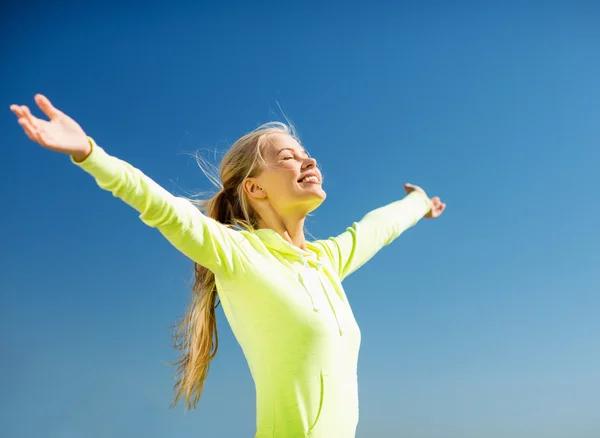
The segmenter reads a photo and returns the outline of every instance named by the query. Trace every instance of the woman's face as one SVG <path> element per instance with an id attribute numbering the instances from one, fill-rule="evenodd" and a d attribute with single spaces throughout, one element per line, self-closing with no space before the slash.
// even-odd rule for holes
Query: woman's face
<path id="1" fill-rule="evenodd" d="M 322 176 L 314 159 L 309 157 L 306 151 L 292 136 L 284 134 L 271 134 L 261 152 L 265 162 L 258 176 L 247 181 L 246 188 L 252 198 L 267 202 L 280 214 L 307 214 L 316 209 L 327 198 L 322 186 Z"/>

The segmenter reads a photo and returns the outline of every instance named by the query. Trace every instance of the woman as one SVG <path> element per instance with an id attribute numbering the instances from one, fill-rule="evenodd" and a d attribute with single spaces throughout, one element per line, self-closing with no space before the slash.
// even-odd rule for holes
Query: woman
<path id="1" fill-rule="evenodd" d="M 173 245 L 196 264 L 196 280 L 192 301 L 177 333 L 180 355 L 174 404 L 183 399 L 188 407 L 195 406 L 200 396 L 210 363 L 218 347 L 215 318 L 215 305 L 217 293 L 228 321 L 245 354 L 255 383 L 257 402 L 257 437 L 303 437 L 354 438 L 358 419 L 357 363 L 360 341 L 360 332 L 341 284 L 342 280 L 370 259 L 378 251 L 423 217 L 436 218 L 444 211 L 445 205 L 436 197 L 431 199 L 418 187 L 406 184 L 406 198 L 373 211 L 335 238 L 308 242 L 304 234 L 304 220 L 326 198 L 316 161 L 308 155 L 290 130 L 283 124 L 268 124 L 246 135 L 233 144 L 221 163 L 221 191 L 201 205 L 204 214 L 188 200 L 171 195 L 136 168 L 108 154 L 91 139 L 76 122 L 54 107 L 46 97 L 36 94 L 35 101 L 50 121 L 35 118 L 26 106 L 11 105 L 11 109 L 29 138 L 49 149 L 70 155 L 72 162 L 93 176 L 101 188 L 111 192 L 138 211 L 143 222 L 158 229 Z"/>

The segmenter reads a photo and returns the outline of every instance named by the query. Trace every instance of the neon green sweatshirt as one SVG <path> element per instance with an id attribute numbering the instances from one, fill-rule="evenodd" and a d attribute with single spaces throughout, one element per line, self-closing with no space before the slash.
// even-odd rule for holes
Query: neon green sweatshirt
<path id="1" fill-rule="evenodd" d="M 192 260 L 210 269 L 214 274 L 224 313 L 246 357 L 256 387 L 257 425 L 256 438 L 354 438 L 359 416 L 357 374 L 357 364 L 361 335 L 341 282 L 378 252 L 424 216 L 430 208 L 427 197 L 415 192 L 400 200 L 371 212 L 336 237 L 309 243 L 306 251 L 291 245 L 273 230 L 261 229 L 251 232 L 231 229 L 204 215 L 186 199 L 175 197 L 131 165 L 108 154 L 91 139 L 92 152 L 82 163 L 75 163 L 94 177 L 98 185 L 124 201 L 140 213 L 139 217 L 148 226 L 156 228 L 180 251 Z"/>

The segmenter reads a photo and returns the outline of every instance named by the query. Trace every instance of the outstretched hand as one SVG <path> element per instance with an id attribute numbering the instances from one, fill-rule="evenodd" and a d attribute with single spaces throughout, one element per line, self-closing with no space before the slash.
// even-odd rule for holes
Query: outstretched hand
<path id="1" fill-rule="evenodd" d="M 51 150 L 71 155 L 77 161 L 81 161 L 85 159 L 91 151 L 91 146 L 84 131 L 75 121 L 52 105 L 48 98 L 38 93 L 35 97 L 35 101 L 39 107 L 50 120 L 43 120 L 32 115 L 28 107 L 24 105 L 11 105 L 10 109 L 18 118 L 18 122 L 30 139 Z"/>
<path id="2" fill-rule="evenodd" d="M 429 211 L 425 216 L 425 218 L 436 218 L 440 216 L 446 208 L 446 204 L 441 202 L 440 198 L 438 197 L 429 198 L 423 189 L 417 186 L 410 184 L 405 184 L 404 187 L 405 192 L 408 194 L 414 191 L 420 192 L 425 195 L 429 199 L 431 207 Z"/>

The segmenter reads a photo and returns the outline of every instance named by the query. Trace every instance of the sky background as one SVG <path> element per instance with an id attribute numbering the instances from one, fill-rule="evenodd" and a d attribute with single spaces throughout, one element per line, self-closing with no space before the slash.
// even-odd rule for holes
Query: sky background
<path id="1" fill-rule="evenodd" d="M 594 2 L 422 2 L 173 2 L 158 8 L 157 3 L 63 2 L 5 3 L 1 8 L 1 80 L 0 241 L 0 436 L 15 438 L 184 437 L 252 437 L 255 430 L 254 387 L 244 357 L 219 309 L 220 348 L 197 410 L 168 409 L 173 395 L 175 349 L 171 349 L 170 328 L 186 309 L 192 265 L 155 231 L 142 224 L 135 211 L 105 191 L 64 156 L 43 149 L 26 138 L 9 109 L 11 103 L 34 105 L 33 95 L 40 91 L 74 119 L 110 153 L 133 164 L 176 195 L 213 189 L 187 153 L 200 149 L 224 151 L 238 137 L 262 123 L 282 119 L 282 110 L 295 124 L 306 147 L 322 166 L 328 198 L 307 224 L 316 239 L 336 234 L 372 209 L 403 197 L 403 182 L 417 184 L 449 205 L 440 220 L 420 222 L 344 283 L 363 334 L 359 366 L 360 414 L 358 438 L 597 438 L 600 434 L 600 240 L 598 195 L 600 154 L 600 6 Z"/>

